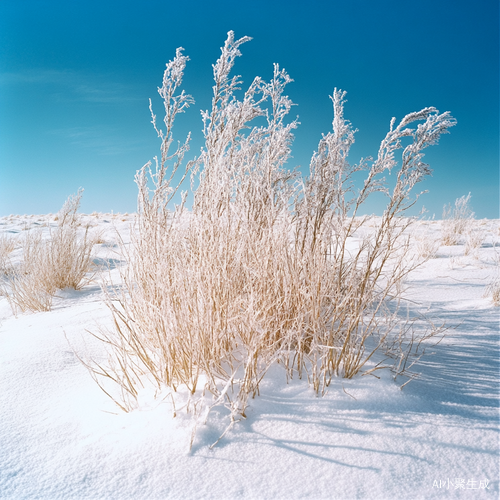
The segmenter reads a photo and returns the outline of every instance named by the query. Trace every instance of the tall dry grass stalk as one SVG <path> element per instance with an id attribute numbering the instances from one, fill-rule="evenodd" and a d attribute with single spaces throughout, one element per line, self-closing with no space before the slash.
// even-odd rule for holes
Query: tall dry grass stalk
<path id="1" fill-rule="evenodd" d="M 58 289 L 69 288 L 80 289 L 92 279 L 91 272 L 93 266 L 91 258 L 91 253 L 94 242 L 88 233 L 89 227 L 81 228 L 78 210 L 83 191 L 81 189 L 76 195 L 68 198 L 57 216 L 58 224 L 55 229 L 49 229 L 49 234 L 46 239 L 41 230 L 28 230 L 22 243 L 23 249 L 23 258 L 21 263 L 18 267 L 12 266 L 11 272 L 7 274 L 1 286 L 3 294 L 7 297 L 14 313 L 28 311 L 49 311 L 52 305 L 52 300 Z"/>
<path id="2" fill-rule="evenodd" d="M 122 275 L 123 285 L 106 297 L 114 319 L 114 330 L 101 333 L 111 347 L 110 367 L 93 365 L 93 375 L 114 380 L 122 389 L 121 408 L 133 409 L 144 377 L 154 382 L 159 389 L 187 387 L 194 398 L 198 388 L 213 394 L 213 404 L 225 404 L 230 410 L 231 424 L 245 414 L 248 398 L 257 395 L 261 381 L 272 364 L 281 363 L 288 377 L 307 377 L 315 391 L 323 394 L 335 376 L 353 378 L 379 349 L 395 344 L 390 335 L 401 321 L 396 310 L 405 277 L 419 262 L 409 254 L 408 229 L 413 220 L 404 216 L 419 195 L 411 197 L 412 189 L 431 172 L 422 160 L 424 150 L 455 124 L 450 115 L 431 108 L 407 115 L 398 125 L 393 117 L 375 160 L 367 159 L 354 166 L 347 159 L 356 132 L 344 118 L 345 92 L 335 89 L 332 98 L 334 115 L 333 131 L 323 136 L 311 161 L 309 177 L 302 179 L 298 172 L 285 169 L 297 121 L 285 122 L 293 102 L 283 93 L 291 78 L 275 64 L 273 79 L 268 83 L 257 77 L 239 100 L 236 94 L 242 82 L 229 74 L 247 37 L 236 40 L 230 31 L 219 59 L 214 66 L 214 92 L 211 109 L 202 114 L 205 145 L 200 156 L 180 170 L 191 137 L 173 150 L 173 121 L 194 101 L 179 89 L 187 59 L 178 48 L 175 59 L 167 64 L 160 93 L 165 102 L 165 131 L 160 130 L 153 113 L 153 123 L 161 140 L 161 158 L 144 166 L 135 177 L 139 190 L 137 223 L 128 257 L 129 265 Z M 366 199 L 374 192 L 383 192 L 388 202 L 382 217 L 372 219 L 372 232 L 353 247 L 351 236 L 369 220 L 357 215 Z M 186 192 L 174 210 L 168 204 L 190 172 L 193 206 L 189 213 L 185 208 Z M 353 175 L 365 170 L 366 178 L 361 191 L 354 190 Z M 384 182 L 383 174 L 396 170 L 396 184 L 390 191 Z M 394 156 L 399 150 L 402 154 L 399 163 Z M 172 183 L 178 174 L 182 182 Z M 250 125 L 258 117 L 260 125 Z"/>

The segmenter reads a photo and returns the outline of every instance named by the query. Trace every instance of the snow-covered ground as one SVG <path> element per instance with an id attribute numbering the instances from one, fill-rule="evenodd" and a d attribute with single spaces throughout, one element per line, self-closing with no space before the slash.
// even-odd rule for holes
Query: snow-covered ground
<path id="1" fill-rule="evenodd" d="M 0 297 L 0 499 L 195 499 L 274 498 L 351 499 L 432 499 L 436 498 L 495 499 L 499 498 L 499 311 L 485 291 L 498 275 L 500 256 L 500 222 L 496 220 L 476 221 L 476 229 L 486 235 L 481 247 L 465 257 L 463 245 L 438 247 L 436 255 L 409 277 L 407 295 L 411 312 L 421 312 L 437 324 L 446 323 L 448 335 L 427 353 L 417 369 L 422 376 L 399 390 L 404 379 L 393 380 L 388 369 L 376 372 L 381 378 L 360 375 L 351 380 L 337 379 L 325 397 L 316 397 L 305 381 L 295 380 L 287 384 L 278 366 L 263 381 L 260 396 L 251 401 L 246 420 L 240 422 L 212 449 L 208 448 L 224 430 L 228 420 L 223 409 L 213 409 L 206 425 L 198 428 L 192 450 L 188 450 L 193 420 L 182 412 L 174 420 L 169 403 L 151 401 L 132 413 L 123 413 L 99 388 L 74 352 L 86 359 L 104 359 L 103 344 L 90 335 L 111 324 L 110 313 L 102 301 L 99 279 L 79 291 L 60 291 L 50 312 L 13 314 L 5 297 Z M 95 246 L 95 263 L 107 264 L 116 280 L 118 266 L 125 264 L 116 250 L 117 230 L 126 238 L 133 216 L 100 214 L 85 217 L 101 235 L 101 243 Z M 12 216 L 0 218 L 0 233 L 19 237 L 26 227 L 43 226 L 47 217 Z M 440 240 L 440 221 L 420 222 L 415 233 L 423 247 Z M 18 248 L 10 255 L 14 261 L 22 251 Z"/>

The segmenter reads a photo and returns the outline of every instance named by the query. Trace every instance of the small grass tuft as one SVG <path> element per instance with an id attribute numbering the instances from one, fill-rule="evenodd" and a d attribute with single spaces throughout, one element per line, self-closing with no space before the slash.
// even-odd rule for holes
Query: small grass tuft
<path id="1" fill-rule="evenodd" d="M 69 288 L 80 289 L 93 278 L 89 275 L 92 269 L 91 251 L 95 240 L 89 236 L 89 227 L 83 229 L 83 234 L 79 234 L 80 219 L 77 213 L 83 191 L 81 189 L 77 195 L 69 197 L 57 216 L 58 226 L 53 230 L 49 227 L 48 237 L 39 229 L 28 229 L 22 243 L 23 251 L 23 259 L 20 265 L 14 268 L 5 278 L 1 285 L 2 291 L 9 301 L 14 313 L 28 311 L 45 311 L 50 310 L 53 297 L 58 289 Z"/>

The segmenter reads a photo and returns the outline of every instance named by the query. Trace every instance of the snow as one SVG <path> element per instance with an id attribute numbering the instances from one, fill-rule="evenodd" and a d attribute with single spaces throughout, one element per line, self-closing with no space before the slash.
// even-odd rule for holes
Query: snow
<path id="1" fill-rule="evenodd" d="M 140 409 L 125 414 L 102 392 L 78 357 L 106 362 L 105 346 L 91 335 L 112 324 L 110 314 L 101 297 L 100 278 L 80 291 L 64 290 L 59 293 L 50 312 L 13 315 L 5 297 L 0 297 L 0 499 L 82 499 L 301 498 L 324 499 L 423 499 L 446 498 L 494 499 L 499 497 L 499 309 L 484 292 L 498 274 L 499 220 L 475 221 L 486 236 L 483 246 L 466 256 L 463 245 L 439 248 L 434 258 L 412 273 L 407 284 L 408 307 L 449 328 L 444 339 L 423 357 L 417 369 L 422 375 L 399 390 L 405 379 L 394 380 L 388 370 L 376 371 L 380 379 L 369 375 L 335 380 L 325 397 L 317 397 L 304 380 L 286 381 L 278 365 L 264 378 L 260 395 L 250 402 L 246 419 L 237 423 L 213 449 L 209 448 L 227 427 L 227 411 L 216 407 L 210 414 L 206 425 L 199 424 L 191 451 L 189 445 L 194 419 L 181 411 L 174 419 L 169 401 L 144 397 Z M 126 241 L 133 215 L 99 214 L 87 217 L 104 241 L 95 247 L 97 263 L 111 262 L 109 273 L 116 279 L 118 266 L 125 264 L 116 252 L 117 230 Z M 26 226 L 43 226 L 48 217 L 14 216 L 0 218 L 0 234 L 19 236 Z M 417 233 L 427 240 L 439 241 L 441 221 L 425 221 L 418 224 Z M 12 254 L 13 262 L 21 255 L 18 247 Z"/>

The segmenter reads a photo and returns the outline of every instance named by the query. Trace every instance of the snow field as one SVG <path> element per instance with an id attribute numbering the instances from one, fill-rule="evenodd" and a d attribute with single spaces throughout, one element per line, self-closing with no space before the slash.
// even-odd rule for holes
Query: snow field
<path id="1" fill-rule="evenodd" d="M 304 379 L 286 382 L 282 368 L 276 364 L 261 384 L 261 394 L 250 402 L 246 415 L 213 449 L 208 449 L 227 427 L 227 410 L 215 407 L 204 426 L 199 424 L 192 450 L 188 448 L 194 420 L 182 410 L 173 418 L 170 400 L 153 399 L 145 389 L 139 410 L 124 414 L 98 387 L 76 355 L 106 363 L 106 347 L 90 334 L 111 326 L 110 313 L 102 301 L 101 276 L 80 291 L 64 290 L 57 294 L 51 312 L 13 314 L 4 296 L 0 298 L 0 498 L 82 499 L 247 498 L 380 499 L 499 498 L 499 311 L 485 292 L 498 274 L 499 220 L 475 221 L 485 236 L 480 248 L 464 256 L 465 242 L 451 247 L 439 245 L 441 221 L 419 222 L 416 235 L 438 243 L 434 257 L 410 275 L 407 284 L 408 307 L 447 327 L 446 337 L 437 345 L 430 347 L 416 369 L 422 375 L 400 390 L 404 378 L 394 381 L 388 369 L 375 372 L 379 379 L 369 375 L 334 380 L 325 397 L 317 397 Z M 84 217 L 102 237 L 95 247 L 95 263 L 109 266 L 109 277 L 118 279 L 118 267 L 125 264 L 117 251 L 117 230 L 127 244 L 132 215 L 98 214 Z M 0 235 L 19 238 L 25 228 L 47 224 L 45 216 L 15 216 L 0 218 Z M 13 264 L 21 257 L 18 245 L 10 255 Z"/>

